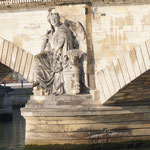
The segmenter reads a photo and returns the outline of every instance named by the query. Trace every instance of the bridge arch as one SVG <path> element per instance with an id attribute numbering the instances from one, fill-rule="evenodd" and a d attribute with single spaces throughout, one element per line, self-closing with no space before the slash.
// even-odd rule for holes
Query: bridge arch
<path id="1" fill-rule="evenodd" d="M 115 59 L 111 64 L 107 66 L 102 70 L 96 73 L 97 88 L 99 91 L 99 98 L 101 102 L 101 104 L 106 104 L 113 99 L 110 98 L 115 95 L 119 91 L 125 87 L 134 80 L 150 69 L 150 40 L 149 40 L 145 42 L 131 50 Z"/>
<path id="2" fill-rule="evenodd" d="M 33 67 L 33 58 L 34 56 L 21 48 L 15 45 L 11 42 L 7 41 L 7 40 L 0 37 L 0 63 L 4 66 L 8 67 L 8 72 L 10 72 L 12 70 L 19 73 L 21 75 L 28 81 L 31 82 L 33 78 L 33 71 L 32 73 Z"/>
<path id="3" fill-rule="evenodd" d="M 110 65 L 106 66 L 103 70 L 98 71 L 95 76 L 96 76 L 96 89 L 98 89 L 99 93 L 98 97 L 102 105 L 103 104 L 110 104 L 114 101 L 113 97 L 114 98 L 120 90 L 122 90 L 134 80 L 143 75 L 149 76 L 150 72 L 149 70 L 150 68 L 150 40 L 149 40 L 145 42 L 126 53 L 122 55 L 121 55 L 113 61 Z M 27 81 L 31 82 L 33 78 L 33 55 L 21 48 L 15 45 L 11 42 L 6 40 L 1 37 L 0 36 L 0 67 L 2 68 L 1 66 L 6 66 L 7 70 L 6 74 L 7 73 L 11 72 L 12 70 L 22 75 Z"/>

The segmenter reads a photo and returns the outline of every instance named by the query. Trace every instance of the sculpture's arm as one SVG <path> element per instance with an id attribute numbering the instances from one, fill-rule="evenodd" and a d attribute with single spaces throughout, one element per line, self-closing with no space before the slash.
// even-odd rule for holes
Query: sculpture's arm
<path id="1" fill-rule="evenodd" d="M 45 37 L 42 43 L 41 51 L 44 51 L 48 42 L 48 38 L 46 37 Z"/>
<path id="2" fill-rule="evenodd" d="M 42 51 L 44 51 L 46 47 L 49 40 L 49 34 L 53 31 L 51 30 L 47 30 L 47 31 L 43 39 L 41 50 Z"/>

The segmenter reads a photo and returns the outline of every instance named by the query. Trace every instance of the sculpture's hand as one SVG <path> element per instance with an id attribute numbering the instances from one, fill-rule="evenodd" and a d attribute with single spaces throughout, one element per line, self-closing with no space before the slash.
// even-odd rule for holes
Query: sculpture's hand
<path id="1" fill-rule="evenodd" d="M 46 33 L 47 37 L 51 32 L 52 30 L 47 30 Z"/>
<path id="2" fill-rule="evenodd" d="M 64 62 L 65 64 L 68 60 L 69 59 L 67 55 L 65 55 L 64 58 Z"/>
<path id="3" fill-rule="evenodd" d="M 54 53 L 53 57 L 54 55 L 54 59 L 58 59 L 59 57 L 58 53 Z"/>
<path id="4" fill-rule="evenodd" d="M 65 55 L 63 59 L 63 61 L 62 65 L 63 69 L 67 67 L 69 64 L 69 60 L 68 62 L 69 59 L 67 55 Z"/>

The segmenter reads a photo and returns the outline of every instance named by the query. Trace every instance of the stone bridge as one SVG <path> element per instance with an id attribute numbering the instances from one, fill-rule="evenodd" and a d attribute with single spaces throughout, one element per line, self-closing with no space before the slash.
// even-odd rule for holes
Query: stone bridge
<path id="1" fill-rule="evenodd" d="M 147 91 L 146 87 L 149 88 L 149 85 L 150 81 L 148 80 L 150 65 L 150 40 L 149 40 L 131 50 L 129 52 L 119 56 L 119 57 L 115 59 L 112 63 L 101 70 L 96 74 L 97 78 L 97 85 L 96 90 L 98 90 L 99 96 L 98 96 L 101 103 L 102 104 L 114 104 L 117 102 L 122 102 L 124 101 L 122 101 L 120 101 L 123 96 L 125 100 L 126 99 L 130 100 L 134 99 L 138 100 L 138 97 L 141 96 L 140 99 L 141 100 L 145 98 L 142 94 L 144 94 L 143 92 Z M 0 64 L 2 69 L 3 67 L 2 74 L 3 75 L 5 75 L 12 71 L 12 70 L 21 74 L 24 78 L 30 82 L 32 81 L 33 75 L 33 61 L 34 55 L 33 55 L 21 48 L 6 40 L 2 38 L 0 38 Z M 142 90 L 139 96 L 139 92 L 138 89 L 140 86 L 141 88 Z M 132 96 L 132 92 L 135 87 L 134 96 Z M 125 89 L 128 84 L 128 91 L 122 89 Z M 130 92 L 130 97 L 126 97 Z M 131 82 L 136 79 L 135 83 Z M 145 85 L 144 82 L 148 82 Z M 132 88 L 132 90 L 131 91 L 130 84 Z M 138 95 L 136 95 L 136 92 L 138 92 Z M 141 85 L 142 81 L 144 83 Z M 120 97 L 118 100 L 118 96 Z M 127 101 L 123 102 L 126 103 Z M 138 81 L 140 80 L 141 82 Z M 122 92 L 117 92 L 120 91 Z"/>
<path id="2" fill-rule="evenodd" d="M 69 144 L 102 143 L 117 142 L 121 142 L 131 140 L 149 140 L 150 138 L 150 81 L 150 1 L 146 0 L 10 0 L 0 0 L 0 74 L 0 78 L 12 71 L 15 71 L 22 75 L 27 80 L 31 83 L 33 76 L 33 64 L 34 56 L 41 51 L 41 43 L 43 36 L 49 28 L 47 20 L 47 9 L 54 7 L 60 14 L 62 22 L 67 19 L 78 21 L 82 24 L 86 31 L 87 35 L 87 45 L 88 60 L 87 64 L 88 80 L 88 85 L 90 89 L 91 95 L 87 94 L 81 95 L 66 95 L 54 97 L 48 96 L 31 96 L 25 107 L 21 109 L 21 113 L 26 120 L 26 139 L 25 144 Z"/>
<path id="3" fill-rule="evenodd" d="M 146 97 L 141 96 L 145 91 L 145 95 L 148 95 L 148 90 L 150 62 L 150 22 L 149 18 L 150 10 L 150 2 L 145 0 L 133 1 L 135 0 L 128 1 L 124 0 L 118 1 L 109 1 L 105 0 L 101 1 L 93 0 L 78 0 L 74 1 L 70 0 L 59 0 L 55 1 L 49 0 L 13 0 L 11 1 L 7 0 L 5 1 L 0 1 L 0 21 L 2 22 L 0 25 L 0 37 L 0 47 L 1 77 L 13 70 L 17 72 L 30 82 L 32 81 L 33 56 L 40 52 L 41 43 L 40 42 L 45 32 L 49 27 L 49 25 L 46 20 L 48 8 L 57 5 L 56 9 L 61 15 L 62 21 L 69 18 L 81 22 L 87 32 L 88 38 L 88 68 L 89 86 L 92 90 L 94 99 L 99 100 L 103 104 L 108 104 L 122 102 L 127 104 L 128 100 L 132 101 Z"/>

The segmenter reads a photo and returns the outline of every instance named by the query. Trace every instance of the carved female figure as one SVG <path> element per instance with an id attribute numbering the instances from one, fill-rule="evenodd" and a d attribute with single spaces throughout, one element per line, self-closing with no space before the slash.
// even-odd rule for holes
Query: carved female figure
<path id="1" fill-rule="evenodd" d="M 50 24 L 51 29 L 47 32 L 42 48 L 42 52 L 40 54 L 36 55 L 34 59 L 35 63 L 34 82 L 33 86 L 34 87 L 34 92 L 38 91 L 38 88 L 41 88 L 44 93 L 39 94 L 41 95 L 46 95 L 53 94 L 57 95 L 58 94 L 62 94 L 64 91 L 63 70 L 68 64 L 68 60 L 67 51 L 72 48 L 72 37 L 70 32 L 66 25 L 62 24 L 60 21 L 60 17 L 58 13 L 54 13 L 50 12 L 48 16 L 48 21 Z"/>
<path id="2" fill-rule="evenodd" d="M 87 45 L 86 34 L 84 29 L 81 23 L 69 20 L 65 20 L 65 24 L 60 23 L 60 17 L 58 13 L 52 12 L 52 10 L 50 10 L 48 16 L 48 21 L 50 24 L 50 30 L 46 32 L 44 43 L 43 41 L 42 49 L 41 53 L 40 53 L 34 57 L 35 66 L 34 69 L 34 81 L 33 85 L 34 89 L 33 91 L 35 95 L 47 95 L 52 94 L 57 95 L 62 94 L 65 92 L 68 94 L 75 94 L 80 92 L 80 83 L 84 83 L 86 87 L 87 85 Z"/>

